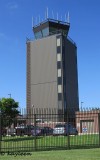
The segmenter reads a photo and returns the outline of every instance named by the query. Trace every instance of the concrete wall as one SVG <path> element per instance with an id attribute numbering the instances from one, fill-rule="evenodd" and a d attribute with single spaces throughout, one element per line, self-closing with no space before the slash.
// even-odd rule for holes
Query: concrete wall
<path id="1" fill-rule="evenodd" d="M 62 91 L 61 94 L 63 95 L 62 104 L 65 104 L 65 98 L 66 100 L 66 104 L 67 108 L 69 108 L 70 115 L 75 114 L 75 111 L 78 111 L 79 107 L 78 100 L 78 87 L 77 66 L 77 49 L 75 45 L 67 39 L 61 36 L 61 45 L 57 47 L 57 37 L 58 36 L 55 35 L 32 41 L 27 42 L 27 108 L 32 108 L 34 105 L 34 108 L 57 108 L 58 110 L 58 102 L 61 102 L 58 98 L 58 71 L 57 66 L 58 68 L 57 61 L 57 55 L 58 53 L 64 56 L 63 59 L 61 58 L 62 67 L 61 70 L 62 79 L 66 79 L 61 81 L 66 81 L 66 88 L 63 83 L 59 85 L 62 85 Z M 61 51 L 57 52 L 59 48 Z M 66 91 L 66 99 L 65 97 L 65 93 Z M 64 66 L 65 64 L 65 68 L 63 68 Z M 63 105 L 60 107 L 64 107 Z M 65 91 L 64 90 L 65 87 Z"/>
<path id="2" fill-rule="evenodd" d="M 99 129 L 100 125 L 99 127 L 100 123 L 100 111 L 98 110 L 94 110 L 92 111 L 88 111 L 76 112 L 76 128 L 77 128 L 79 133 L 81 134 L 82 132 L 82 134 L 89 133 L 99 133 Z"/>
<path id="3" fill-rule="evenodd" d="M 31 108 L 33 104 L 35 108 L 57 108 L 58 104 L 57 99 L 57 75 L 56 50 L 56 36 L 52 36 L 48 37 L 40 39 L 33 41 L 31 41 L 30 46 L 30 54 L 31 52 L 30 58 L 30 62 L 31 70 L 30 74 L 31 74 L 30 78 L 31 78 L 30 82 L 31 90 Z"/>

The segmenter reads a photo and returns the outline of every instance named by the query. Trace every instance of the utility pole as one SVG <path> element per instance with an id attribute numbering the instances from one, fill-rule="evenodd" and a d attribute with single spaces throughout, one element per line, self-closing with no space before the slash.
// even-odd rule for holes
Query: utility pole
<path id="1" fill-rule="evenodd" d="M 82 110 L 82 104 L 85 102 L 81 102 L 81 112 Z"/>

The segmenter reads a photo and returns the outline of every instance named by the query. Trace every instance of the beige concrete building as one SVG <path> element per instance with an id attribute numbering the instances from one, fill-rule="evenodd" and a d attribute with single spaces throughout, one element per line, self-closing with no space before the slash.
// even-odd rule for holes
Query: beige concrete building
<path id="1" fill-rule="evenodd" d="M 76 114 L 76 128 L 78 129 L 78 133 L 81 134 L 88 134 L 86 133 L 90 134 L 88 133 L 93 134 L 94 132 L 94 134 L 98 133 L 96 134 L 100 133 L 100 110 L 93 110 L 89 111 L 84 111 L 76 112 L 75 116 Z"/>

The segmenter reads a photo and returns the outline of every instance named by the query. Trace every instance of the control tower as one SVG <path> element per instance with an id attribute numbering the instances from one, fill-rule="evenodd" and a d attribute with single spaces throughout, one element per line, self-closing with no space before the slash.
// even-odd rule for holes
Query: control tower
<path id="1" fill-rule="evenodd" d="M 31 109 L 33 107 L 42 109 L 43 108 L 53 109 L 55 107 L 58 112 L 58 114 L 63 113 L 65 114 L 69 113 L 69 115 L 74 115 L 76 110 L 77 112 L 79 109 L 78 86 L 77 62 L 77 47 L 74 41 L 68 37 L 69 27 L 70 29 L 70 24 L 65 22 L 52 19 L 46 19 L 48 20 L 42 22 L 35 26 L 33 26 L 34 38 L 35 36 L 34 40 L 30 40 L 28 39 L 26 45 L 27 43 L 27 109 Z"/>

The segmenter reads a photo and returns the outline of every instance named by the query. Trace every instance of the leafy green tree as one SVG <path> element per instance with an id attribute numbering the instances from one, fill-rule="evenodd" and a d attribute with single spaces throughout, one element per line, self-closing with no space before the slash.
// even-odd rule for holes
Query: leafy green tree
<path id="1" fill-rule="evenodd" d="M 0 112 L 1 116 L 0 114 L 1 122 L 2 127 L 6 127 L 11 125 L 16 119 L 19 114 L 18 107 L 19 103 L 18 105 L 18 102 L 15 102 L 15 100 L 11 98 L 2 98 L 0 101 Z"/>

